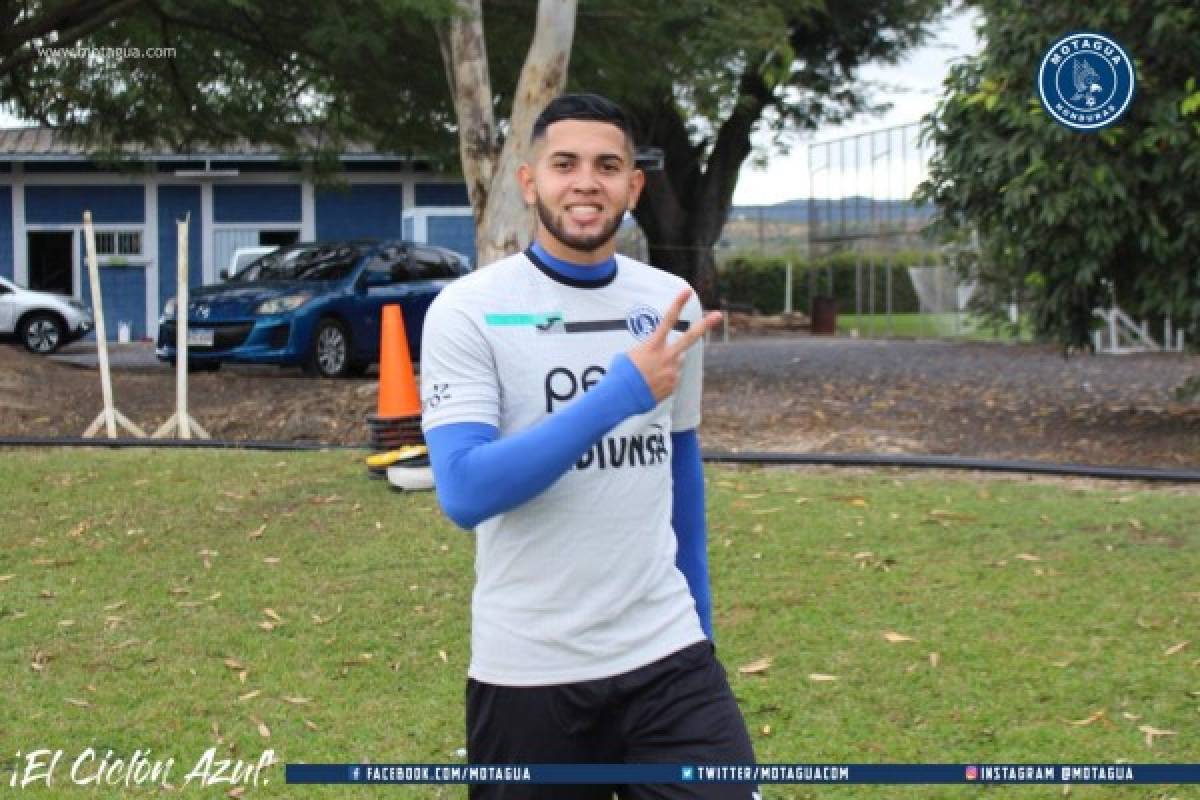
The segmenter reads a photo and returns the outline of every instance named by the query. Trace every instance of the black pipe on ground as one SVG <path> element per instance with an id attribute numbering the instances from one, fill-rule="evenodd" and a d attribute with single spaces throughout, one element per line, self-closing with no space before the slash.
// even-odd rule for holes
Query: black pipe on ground
<path id="1" fill-rule="evenodd" d="M 1166 483 L 1200 483 L 1200 471 L 1130 466 L 1100 466 L 986 459 L 951 456 L 794 453 L 762 451 L 729 451 L 705 450 L 702 455 L 705 462 L 778 466 L 818 466 L 960 470 L 1130 481 L 1144 481 Z M 308 451 L 369 450 L 368 445 L 334 445 L 317 443 L 241 441 L 194 439 L 100 439 L 29 437 L 0 437 L 0 448 L 17 447 L 83 447 L 116 449 L 131 448 L 199 448 L 277 451 Z"/>

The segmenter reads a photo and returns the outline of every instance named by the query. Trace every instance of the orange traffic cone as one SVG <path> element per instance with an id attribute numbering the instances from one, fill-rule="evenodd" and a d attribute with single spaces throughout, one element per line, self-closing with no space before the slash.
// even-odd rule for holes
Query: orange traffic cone
<path id="1" fill-rule="evenodd" d="M 379 418 L 420 417 L 421 406 L 410 355 L 401 309 L 398 305 L 388 305 L 383 308 L 380 350 L 380 376 L 377 411 Z"/>

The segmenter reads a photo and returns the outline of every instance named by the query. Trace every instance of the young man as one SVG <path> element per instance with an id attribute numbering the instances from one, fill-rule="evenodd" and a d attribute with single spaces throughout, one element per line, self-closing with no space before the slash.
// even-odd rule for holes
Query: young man
<path id="1" fill-rule="evenodd" d="M 721 315 L 704 315 L 684 280 L 615 254 L 615 235 L 625 212 L 635 204 L 645 178 L 635 167 L 629 122 L 620 107 L 596 95 L 563 95 L 552 101 L 534 123 L 531 160 L 517 171 L 525 200 L 537 210 L 536 242 L 526 251 L 488 266 L 446 287 L 428 311 L 421 348 L 423 423 L 442 508 L 458 525 L 476 530 L 476 583 L 472 606 L 472 652 L 467 689 L 468 756 L 471 763 L 751 763 L 754 757 L 743 719 L 710 642 L 711 619 L 704 545 L 703 476 L 695 430 L 700 418 L 703 334 Z M 472 786 L 472 798 L 633 798 L 756 798 L 749 785 L 676 784 L 611 787 Z"/>

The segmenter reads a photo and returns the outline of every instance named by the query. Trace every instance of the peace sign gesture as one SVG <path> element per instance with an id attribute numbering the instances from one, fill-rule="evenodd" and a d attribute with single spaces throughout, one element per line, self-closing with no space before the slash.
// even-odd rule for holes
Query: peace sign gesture
<path id="1" fill-rule="evenodd" d="M 626 354 L 638 368 L 658 403 L 673 393 L 678 383 L 686 351 L 697 341 L 702 338 L 708 329 L 722 320 L 722 312 L 709 312 L 672 343 L 667 343 L 668 333 L 673 329 L 693 292 L 690 288 L 681 292 L 675 299 L 658 326 L 647 339 Z"/>

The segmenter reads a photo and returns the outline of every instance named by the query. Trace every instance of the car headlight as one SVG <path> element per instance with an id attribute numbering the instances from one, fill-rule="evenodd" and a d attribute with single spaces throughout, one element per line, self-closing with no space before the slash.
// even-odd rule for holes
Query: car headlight
<path id="1" fill-rule="evenodd" d="M 255 310 L 255 314 L 265 315 L 285 313 L 295 310 L 310 300 L 313 296 L 311 292 L 300 292 L 274 298 L 259 304 Z"/>
<path id="2" fill-rule="evenodd" d="M 176 297 L 170 297 L 165 301 L 162 313 L 162 318 L 166 320 L 174 319 L 176 312 Z"/>

